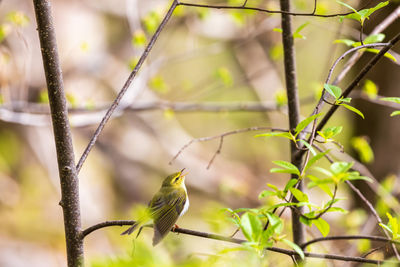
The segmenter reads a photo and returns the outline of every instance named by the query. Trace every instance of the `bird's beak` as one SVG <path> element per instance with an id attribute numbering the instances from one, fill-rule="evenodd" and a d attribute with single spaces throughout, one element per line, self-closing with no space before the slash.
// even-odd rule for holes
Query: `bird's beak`
<path id="1" fill-rule="evenodd" d="M 181 177 L 185 177 L 189 172 L 184 173 L 182 172 L 186 169 L 185 168 L 181 170 Z"/>

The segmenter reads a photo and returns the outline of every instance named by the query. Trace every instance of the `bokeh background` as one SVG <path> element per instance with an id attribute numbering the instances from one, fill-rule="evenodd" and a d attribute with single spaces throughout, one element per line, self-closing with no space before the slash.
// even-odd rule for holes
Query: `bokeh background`
<path id="1" fill-rule="evenodd" d="M 191 206 L 186 215 L 179 220 L 180 227 L 229 235 L 236 230 L 221 208 L 258 207 L 266 202 L 257 198 L 268 182 L 283 187 L 289 177 L 269 173 L 273 160 L 289 160 L 289 144 L 280 138 L 254 138 L 260 131 L 247 132 L 226 137 L 221 150 L 208 169 L 208 165 L 219 145 L 219 139 L 194 143 L 187 148 L 170 164 L 175 155 L 191 140 L 249 127 L 266 127 L 287 128 L 286 102 L 280 27 L 280 16 L 248 11 L 199 9 L 181 6 L 176 11 L 158 40 L 148 59 L 90 154 L 79 176 L 83 228 L 107 220 L 132 219 L 158 189 L 163 178 L 169 174 L 185 167 L 189 172 L 186 180 Z M 0 6 L 0 266 L 66 266 L 62 211 L 59 205 L 60 191 L 53 136 L 47 105 L 48 101 L 32 2 L 23 0 L 2 0 Z M 52 0 L 58 44 L 70 114 L 76 158 L 78 160 L 101 118 L 124 83 L 169 6 L 170 1 L 158 0 Z M 252 264 L 256 266 L 289 266 L 291 258 L 271 253 L 261 257 L 253 252 L 235 251 L 235 245 L 188 236 L 171 234 L 156 248 L 151 247 L 152 232 L 147 228 L 138 239 L 118 235 L 126 228 L 112 227 L 94 232 L 84 240 L 87 266 L 218 266 Z M 335 39 L 358 39 L 357 23 L 341 22 L 336 18 L 293 17 L 294 29 L 304 25 L 296 39 L 297 66 L 302 116 L 308 116 L 316 102 L 331 64 L 346 47 L 342 44 L 334 44 Z M 348 153 L 358 156 L 350 141 L 353 136 L 362 137 L 378 154 L 366 161 L 377 178 L 385 181 L 386 189 L 397 194 L 399 169 L 399 120 L 388 116 L 392 110 L 359 100 L 358 104 L 367 117 L 366 121 L 347 111 L 339 111 L 329 125 L 343 125 L 344 129 L 339 138 Z M 354 199 L 347 187 L 342 187 L 338 196 L 347 198 L 339 205 L 351 211 L 346 215 L 332 213 L 327 216 L 333 234 L 371 232 L 376 224 Z M 383 60 L 369 77 L 382 95 L 393 96 L 398 92 L 399 67 L 388 60 Z M 317 245 L 312 251 L 351 254 L 367 251 L 370 245 L 367 241 Z M 214 104 L 220 106 L 219 112 L 174 110 L 170 103 Z M 227 112 L 224 107 L 229 104 L 250 104 L 272 105 L 276 111 L 247 111 Z M 322 14 L 348 11 L 334 1 L 320 0 L 316 10 Z M 371 17 L 366 26 L 367 33 L 398 5 L 394 0 L 385 10 Z M 249 0 L 247 5 L 279 10 L 279 1 Z M 292 7 L 299 12 L 310 12 L 314 0 L 295 0 Z M 318 203 L 326 199 L 322 192 L 313 191 L 312 199 Z M 290 213 L 284 213 L 286 232 L 290 238 Z M 336 264 L 312 260 L 313 265 L 332 266 Z M 236 5 L 243 1 L 208 1 Z M 356 7 L 367 1 L 344 1 Z M 307 233 L 315 237 L 321 234 L 312 227 Z M 383 215 L 387 209 L 386 203 L 378 203 Z M 388 27 L 388 37 L 398 25 Z"/>

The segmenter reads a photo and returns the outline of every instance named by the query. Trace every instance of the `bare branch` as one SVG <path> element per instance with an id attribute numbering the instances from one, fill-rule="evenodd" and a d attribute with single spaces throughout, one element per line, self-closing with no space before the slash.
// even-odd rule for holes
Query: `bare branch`
<path id="1" fill-rule="evenodd" d="M 335 17 L 344 16 L 354 13 L 352 12 L 343 13 L 327 14 L 315 14 L 316 10 L 317 1 L 315 0 L 314 2 L 313 11 L 309 13 L 300 13 L 292 12 L 284 10 L 271 10 L 258 7 L 252 7 L 246 6 L 247 1 L 246 0 L 244 5 L 235 6 L 221 5 L 198 4 L 183 2 L 178 1 L 178 5 L 194 7 L 200 8 L 219 9 L 224 9 L 231 10 L 229 9 L 247 10 L 251 10 L 265 13 L 276 14 L 281 14 L 293 16 L 303 16 L 324 17 L 326 18 L 331 17 Z M 359 9 L 360 10 L 363 8 Z"/>
<path id="2" fill-rule="evenodd" d="M 170 165 L 178 158 L 181 153 L 191 145 L 194 143 L 199 142 L 203 142 L 212 140 L 216 139 L 220 139 L 220 141 L 219 146 L 217 150 L 214 154 L 208 165 L 207 170 L 210 166 L 214 160 L 217 154 L 221 153 L 223 138 L 230 135 L 232 135 L 242 133 L 253 131 L 267 130 L 279 132 L 286 132 L 289 130 L 269 127 L 249 127 L 251 128 L 247 128 L 235 130 L 227 132 L 217 135 L 208 137 L 204 137 L 193 139 L 184 145 L 170 161 L 169 163 Z"/>
<path id="3" fill-rule="evenodd" d="M 102 131 L 105 125 L 111 117 L 113 113 L 119 104 L 122 98 L 130 86 L 144 62 L 154 45 L 160 34 L 164 28 L 178 4 L 176 0 L 174 0 L 172 3 L 170 8 L 161 22 L 159 26 L 146 47 L 134 69 L 133 70 L 122 88 L 111 106 L 103 118 L 95 132 L 86 148 L 81 157 L 78 163 L 76 168 L 78 173 L 100 134 Z"/>
<path id="4" fill-rule="evenodd" d="M 68 266 L 71 267 L 83 266 L 83 243 L 80 238 L 81 224 L 79 197 L 79 184 L 77 174 L 75 167 L 74 154 L 65 95 L 63 84 L 63 79 L 58 55 L 58 51 L 50 1 L 46 0 L 33 0 L 35 12 L 38 32 L 48 92 L 57 156 L 59 175 L 61 186 L 61 204 L 63 211 Z"/>

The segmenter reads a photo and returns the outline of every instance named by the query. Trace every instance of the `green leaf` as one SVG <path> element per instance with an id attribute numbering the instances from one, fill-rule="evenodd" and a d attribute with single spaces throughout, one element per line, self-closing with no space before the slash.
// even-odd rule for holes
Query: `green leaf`
<path id="1" fill-rule="evenodd" d="M 350 142 L 355 151 L 359 154 L 361 162 L 365 163 L 369 163 L 373 162 L 374 158 L 374 154 L 367 140 L 364 136 L 359 136 L 361 137 L 353 137 Z"/>
<path id="2" fill-rule="evenodd" d="M 313 223 L 318 229 L 325 238 L 329 233 L 330 229 L 330 226 L 324 219 L 320 218 L 316 220 L 313 220 Z"/>
<path id="3" fill-rule="evenodd" d="M 313 115 L 305 119 L 298 124 L 295 130 L 296 134 L 294 135 L 296 136 L 303 130 L 313 121 L 318 117 L 322 115 L 322 113 L 318 113 L 318 114 Z"/>
<path id="4" fill-rule="evenodd" d="M 346 98 L 340 97 L 338 100 L 338 102 L 342 102 L 349 103 L 351 102 L 352 98 L 348 97 Z"/>
<path id="5" fill-rule="evenodd" d="M 298 179 L 290 179 L 287 183 L 284 189 L 284 192 L 286 192 L 291 188 L 298 183 Z"/>
<path id="6" fill-rule="evenodd" d="M 282 33 L 283 32 L 282 28 L 273 28 L 273 31 L 276 32 Z"/>
<path id="7" fill-rule="evenodd" d="M 395 116 L 400 115 L 400 110 L 398 111 L 396 111 L 392 112 L 390 116 L 392 117 Z"/>
<path id="8" fill-rule="evenodd" d="M 147 41 L 147 40 L 146 36 L 144 32 L 140 30 L 139 30 L 135 32 L 132 37 L 131 42 L 134 47 L 144 47 L 146 45 Z"/>
<path id="9" fill-rule="evenodd" d="M 321 131 L 318 131 L 319 134 L 325 139 L 329 139 L 337 135 L 342 131 L 343 127 L 341 126 L 336 126 L 338 127 L 332 126 L 334 127 L 329 127 Z"/>
<path id="10" fill-rule="evenodd" d="M 276 196 L 277 194 L 277 192 L 269 191 L 270 190 L 265 190 L 261 192 L 258 197 L 260 199 L 265 198 L 271 196 Z"/>
<path id="11" fill-rule="evenodd" d="M 149 87 L 154 91 L 163 94 L 167 93 L 170 90 L 169 87 L 162 76 L 161 75 L 157 75 L 153 77 L 152 77 L 149 82 Z"/>
<path id="12" fill-rule="evenodd" d="M 385 34 L 379 33 L 380 34 L 376 34 L 370 35 L 363 40 L 364 45 L 365 44 L 369 44 L 373 43 L 382 42 L 384 40 L 385 36 Z"/>
<path id="13" fill-rule="evenodd" d="M 320 167 L 316 166 L 317 167 L 312 168 L 324 174 L 329 177 L 333 176 L 333 175 L 330 171 Z"/>
<path id="14" fill-rule="evenodd" d="M 305 171 L 306 170 L 314 164 L 320 159 L 326 155 L 326 154 L 330 152 L 330 150 L 326 150 L 328 151 L 322 152 L 317 154 L 309 160 L 305 167 Z"/>
<path id="15" fill-rule="evenodd" d="M 400 97 L 382 97 L 384 98 L 380 98 L 380 100 L 392 102 L 399 104 L 400 104 Z"/>
<path id="16" fill-rule="evenodd" d="M 393 233 L 391 228 L 386 225 L 382 223 L 379 223 L 380 226 L 385 229 L 391 233 Z"/>
<path id="17" fill-rule="evenodd" d="M 281 219 L 277 215 L 268 212 L 268 213 L 265 214 L 267 217 L 270 224 L 270 225 L 269 229 L 273 231 L 271 232 L 274 234 L 278 234 L 278 235 L 282 232 L 283 228 L 283 223 Z"/>
<path id="18" fill-rule="evenodd" d="M 283 239 L 282 242 L 283 242 L 293 249 L 293 250 L 297 252 L 301 258 L 302 259 L 304 259 L 304 253 L 300 247 L 296 244 L 286 239 Z"/>
<path id="19" fill-rule="evenodd" d="M 333 85 L 328 84 L 324 84 L 324 89 L 330 94 L 337 99 L 341 96 L 342 92 L 341 88 Z"/>
<path id="20" fill-rule="evenodd" d="M 306 141 L 302 139 L 300 139 L 300 142 L 309 149 L 311 153 L 315 156 L 317 154 L 313 147 Z"/>
<path id="21" fill-rule="evenodd" d="M 335 40 L 334 43 L 341 43 L 345 44 L 345 45 L 350 47 L 354 45 L 356 42 L 352 40 L 346 39 L 337 39 L 339 40 Z"/>
<path id="22" fill-rule="evenodd" d="M 229 69 L 225 67 L 221 67 L 217 69 L 215 74 L 218 79 L 227 87 L 231 87 L 232 86 L 234 82 L 233 77 Z"/>
<path id="23" fill-rule="evenodd" d="M 15 26 L 22 27 L 27 26 L 29 23 L 29 17 L 22 12 L 20 11 L 10 11 L 6 16 L 7 21 L 9 21 L 15 25 Z"/>
<path id="24" fill-rule="evenodd" d="M 271 169 L 270 172 L 279 172 L 295 174 L 299 176 L 300 176 L 300 172 L 296 166 L 289 162 L 285 161 L 273 161 L 273 163 L 285 169 L 281 169 L 275 168 Z"/>
<path id="25" fill-rule="evenodd" d="M 349 110 L 354 112 L 360 116 L 364 119 L 365 119 L 365 118 L 362 112 L 354 107 L 346 104 L 338 104 L 348 109 Z"/>
<path id="26" fill-rule="evenodd" d="M 387 52 L 383 55 L 387 58 L 393 61 L 393 62 L 397 62 L 397 60 L 393 55 L 388 52 Z M 368 48 L 366 49 L 365 50 L 365 51 L 370 52 L 376 54 L 377 54 L 381 51 L 380 50 L 372 48 Z"/>
<path id="27" fill-rule="evenodd" d="M 381 2 L 374 7 L 372 8 L 367 9 L 366 15 L 364 16 L 368 18 L 371 14 L 380 9 L 384 7 L 389 4 L 389 1 L 384 1 L 386 2 Z"/>
<path id="28" fill-rule="evenodd" d="M 144 26 L 144 27 L 149 34 L 154 34 L 161 21 L 161 17 L 159 13 L 155 11 L 150 11 L 147 15 L 143 17 L 142 22 Z"/>
<path id="29" fill-rule="evenodd" d="M 370 80 L 366 80 L 363 87 L 362 86 L 362 91 L 367 94 L 367 96 L 371 99 L 376 99 L 377 97 L 378 92 L 378 88 L 376 84 L 372 81 Z"/>
<path id="30" fill-rule="evenodd" d="M 348 213 L 348 211 L 342 208 L 338 207 L 332 207 L 328 209 L 327 212 L 337 212 L 344 213 Z"/>
<path id="31" fill-rule="evenodd" d="M 353 165 L 353 163 L 343 162 L 333 162 L 335 163 L 331 164 L 330 168 L 334 174 L 338 174 L 348 172 L 346 171 L 350 170 Z"/>
<path id="32" fill-rule="evenodd" d="M 249 212 L 246 212 L 241 218 L 240 224 L 244 235 L 248 241 L 258 242 L 259 239 L 263 229 L 262 223 L 261 222 L 257 215 L 254 214 Z"/>
<path id="33" fill-rule="evenodd" d="M 287 138 L 291 140 L 293 140 L 294 139 L 291 133 L 287 132 L 268 132 L 270 133 L 266 133 L 255 135 L 255 137 L 282 137 Z"/>
<path id="34" fill-rule="evenodd" d="M 299 202 L 309 202 L 308 196 L 304 193 L 298 189 L 294 188 L 290 188 L 289 190 L 293 195 Z"/>

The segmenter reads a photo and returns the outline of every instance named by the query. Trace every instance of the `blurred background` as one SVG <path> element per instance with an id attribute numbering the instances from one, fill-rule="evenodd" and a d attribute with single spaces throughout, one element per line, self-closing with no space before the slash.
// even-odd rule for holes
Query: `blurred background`
<path id="1" fill-rule="evenodd" d="M 212 159 L 219 148 L 219 138 L 204 142 L 195 142 L 182 151 L 183 146 L 192 140 L 250 127 L 264 127 L 287 128 L 286 100 L 279 15 L 235 10 L 214 10 L 179 6 L 161 34 L 149 57 L 94 147 L 80 173 L 80 188 L 82 223 L 84 228 L 106 220 L 134 219 L 137 213 L 151 198 L 167 175 L 183 168 L 189 171 L 186 181 L 192 207 L 179 221 L 180 227 L 229 235 L 235 231 L 235 227 L 222 212 L 222 208 L 258 207 L 265 203 L 257 195 L 270 183 L 280 187 L 286 184 L 288 175 L 269 173 L 273 160 L 290 160 L 288 141 L 278 138 L 257 138 L 253 136 L 266 131 L 250 131 L 225 137 L 220 152 Z M 0 266 L 66 266 L 62 211 L 59 205 L 60 191 L 53 136 L 49 115 L 47 94 L 32 2 L 21 0 L 2 0 L 0 7 Z M 76 158 L 78 160 L 103 115 L 123 85 L 169 6 L 170 1 L 158 0 L 53 0 L 52 4 L 58 44 L 70 114 Z M 286 256 L 270 253 L 262 258 L 252 252 L 234 251 L 235 245 L 190 236 L 171 234 L 156 248 L 151 247 L 152 230 L 146 228 L 138 239 L 119 235 L 126 227 L 111 227 L 94 232 L 85 239 L 85 259 L 88 266 L 216 266 L 252 264 L 262 266 L 288 266 L 292 260 Z M 391 109 L 357 100 L 359 107 L 366 115 L 366 121 L 347 111 L 339 111 L 329 124 L 345 126 L 339 138 L 349 154 L 364 161 L 378 180 L 384 181 L 386 190 L 398 194 L 399 158 L 399 118 L 389 118 Z M 333 41 L 337 39 L 357 40 L 359 33 L 357 23 L 341 23 L 338 18 L 293 17 L 294 29 L 298 29 L 296 38 L 297 66 L 302 116 L 308 116 L 316 103 L 331 64 L 347 47 Z M 345 199 L 339 205 L 351 211 L 346 215 L 331 213 L 326 218 L 331 224 L 331 234 L 371 233 L 376 224 L 354 199 L 346 186 L 337 193 Z M 384 96 L 398 96 L 399 66 L 384 58 L 371 74 L 370 83 L 360 83 L 359 94 L 372 87 Z M 358 254 L 369 249 L 369 242 L 343 242 L 312 247 L 315 252 Z M 395 0 L 389 6 L 366 22 L 366 32 L 370 31 L 398 6 Z M 345 8 L 334 1 L 320 0 L 317 7 L 317 13 L 348 12 Z M 279 10 L 279 0 L 249 0 L 246 5 Z M 293 9 L 299 12 L 311 12 L 314 0 L 294 0 Z M 312 192 L 312 200 L 319 203 L 328 198 L 318 190 Z M 214 4 L 241 5 L 242 0 L 208 1 Z M 286 232 L 290 238 L 290 213 L 284 212 Z M 388 210 L 388 203 L 377 201 L 378 210 L 383 214 Z M 387 41 L 399 27 L 398 22 L 387 29 Z M 314 265 L 333 266 L 340 264 L 310 260 Z M 368 1 L 344 1 L 355 7 L 362 6 Z M 315 237 L 321 234 L 311 227 L 307 234 Z"/>

